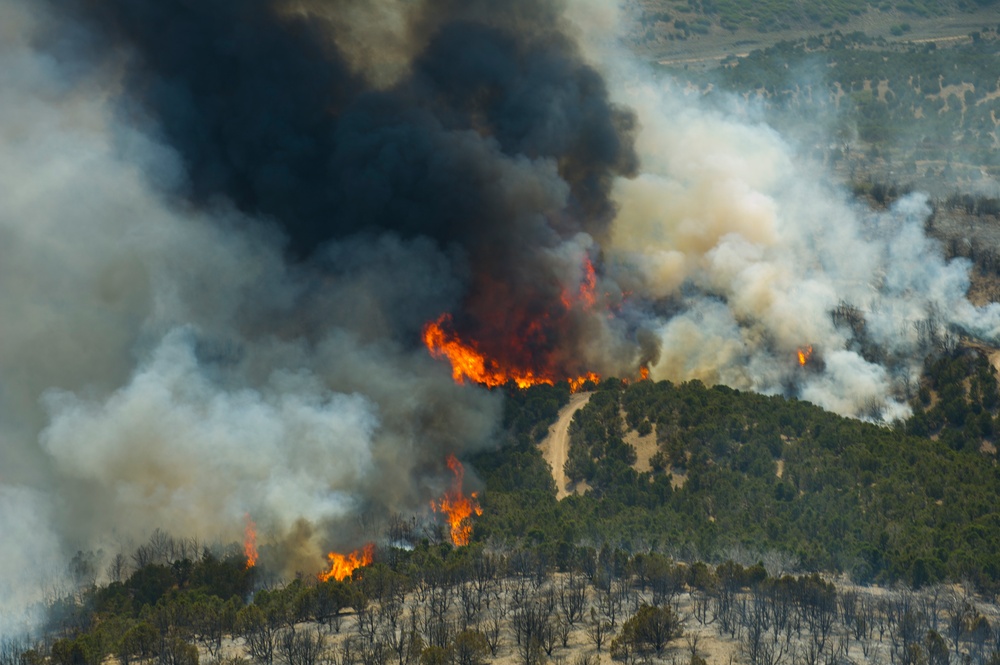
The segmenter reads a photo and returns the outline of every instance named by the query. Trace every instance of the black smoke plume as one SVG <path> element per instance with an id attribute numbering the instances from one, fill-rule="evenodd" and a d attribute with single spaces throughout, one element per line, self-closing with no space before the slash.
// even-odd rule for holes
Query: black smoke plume
<path id="1" fill-rule="evenodd" d="M 610 351 L 629 357 L 630 343 L 612 343 L 601 314 L 567 307 L 564 295 L 577 292 L 615 215 L 614 182 L 636 171 L 633 114 L 611 102 L 603 77 L 585 59 L 558 2 L 293 2 L 273 0 L 0 0 L 3 146 L 0 269 L 0 302 L 11 319 L 0 344 L 0 525 L 20 525 L 23 515 L 38 516 L 37 536 L 1 557 L 12 562 L 59 549 L 125 551 L 157 526 L 183 536 L 239 538 L 246 512 L 258 523 L 263 545 L 297 543 L 289 568 L 315 572 L 325 549 L 359 546 L 353 519 L 359 512 L 419 509 L 447 483 L 446 454 L 494 444 L 499 396 L 455 386 L 446 365 L 429 357 L 420 340 L 421 328 L 447 311 L 460 331 L 502 356 L 510 337 L 533 331 L 522 357 L 561 373 L 607 362 Z M 20 591 L 8 595 L 19 608 L 28 605 Z M 386 14 L 396 17 L 391 30 L 378 25 Z M 387 37 L 373 50 L 372 31 Z"/>
<path id="2" fill-rule="evenodd" d="M 203 209 L 223 199 L 251 217 L 269 219 L 280 228 L 294 256 L 307 259 L 331 241 L 363 234 L 395 233 L 403 238 L 432 238 L 443 250 L 456 249 L 469 277 L 456 325 L 494 355 L 503 355 L 506 339 L 526 336 L 528 323 L 559 310 L 561 292 L 576 282 L 583 246 L 572 261 L 552 257 L 581 233 L 601 241 L 615 213 L 610 194 L 615 177 L 634 174 L 638 164 L 631 144 L 635 121 L 631 113 L 611 103 L 602 75 L 584 61 L 560 15 L 558 2 L 422 3 L 408 17 L 412 57 L 403 74 L 389 86 L 375 85 L 355 69 L 337 41 L 337 28 L 321 16 L 342 13 L 351 2 L 330 1 L 308 10 L 270 0 L 187 2 L 94 1 L 77 3 L 78 20 L 91 28 L 96 59 L 121 58 L 125 73 L 121 112 L 140 119 L 182 159 L 185 177 L 173 193 Z M 552 355 L 557 348 L 568 358 L 583 355 L 580 317 L 560 317 L 520 361 L 548 365 L 568 374 L 568 364 Z M 499 312 L 518 312 L 513 321 Z"/>

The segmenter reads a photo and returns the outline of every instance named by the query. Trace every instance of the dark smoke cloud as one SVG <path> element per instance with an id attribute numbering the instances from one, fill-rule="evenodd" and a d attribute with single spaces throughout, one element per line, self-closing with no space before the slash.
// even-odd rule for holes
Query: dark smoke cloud
<path id="1" fill-rule="evenodd" d="M 597 262 L 615 213 L 613 182 L 636 171 L 633 116 L 612 102 L 601 76 L 582 56 L 559 2 L 266 2 L 262 0 L 79 0 L 43 2 L 0 0 L 0 300 L 5 322 L 0 348 L 0 530 L 25 536 L 0 545 L 0 578 L 26 580 L 0 595 L 0 634 L 23 624 L 8 611 L 29 605 L 37 586 L 58 587 L 50 568 L 80 548 L 125 553 L 158 526 L 182 536 L 239 540 L 246 511 L 257 521 L 263 543 L 287 554 L 289 568 L 315 573 L 326 549 L 358 546 L 352 523 L 360 511 L 419 510 L 449 482 L 444 456 L 494 444 L 500 397 L 454 384 L 447 366 L 429 357 L 418 341 L 423 324 L 451 311 L 458 325 L 502 353 L 509 334 L 548 316 L 554 324 L 527 352 L 532 362 L 592 369 L 634 361 L 628 332 L 598 312 L 566 311 L 560 297 L 579 288 L 586 256 Z M 53 565 L 35 575 L 17 577 L 26 558 Z M 371 34 L 389 37 L 382 52 L 372 50 Z"/>
<path id="2" fill-rule="evenodd" d="M 187 2 L 78 2 L 77 13 L 100 35 L 90 41 L 112 57 L 126 49 L 124 112 L 145 115 L 166 142 L 180 153 L 187 176 L 185 195 L 201 206 L 223 196 L 245 213 L 274 218 L 300 252 L 311 252 L 322 241 L 372 229 L 432 237 L 443 243 L 458 242 L 474 250 L 483 242 L 522 237 L 518 215 L 552 211 L 510 199 L 495 164 L 507 160 L 553 161 L 570 190 L 563 214 L 565 230 L 601 231 L 611 219 L 610 187 L 614 176 L 635 171 L 631 115 L 611 104 L 601 76 L 582 60 L 574 43 L 555 29 L 541 30 L 543 18 L 558 26 L 553 8 L 541 2 L 502 4 L 428 3 L 412 23 L 434 27 L 405 77 L 388 90 L 375 89 L 351 70 L 327 26 L 313 16 L 287 12 L 270 0 Z M 347 2 L 328 2 L 324 8 L 335 13 Z"/>
<path id="3" fill-rule="evenodd" d="M 560 4 L 543 2 L 485 3 L 427 2 L 410 12 L 406 39 L 416 45 L 406 72 L 388 87 L 375 84 L 353 69 L 337 38 L 336 23 L 269 0 L 159 3 L 114 0 L 76 3 L 80 23 L 91 26 L 103 57 L 120 61 L 125 71 L 121 113 L 144 118 L 152 131 L 180 154 L 186 178 L 177 193 L 201 208 L 223 199 L 250 216 L 268 218 L 281 229 L 296 257 L 312 257 L 327 242 L 363 233 L 433 238 L 443 249 L 457 246 L 477 276 L 468 284 L 466 303 L 490 302 L 490 311 L 465 306 L 456 319 L 460 331 L 483 342 L 486 352 L 502 356 L 505 339 L 525 332 L 494 313 L 521 309 L 525 320 L 558 306 L 561 291 L 576 278 L 582 252 L 571 266 L 550 256 L 581 233 L 604 239 L 616 208 L 609 197 L 615 177 L 634 174 L 638 164 L 632 146 L 635 118 L 611 102 L 601 75 L 584 61 L 575 42 L 565 34 Z M 556 347 L 578 357 L 582 352 L 580 325 L 565 317 L 532 352 L 566 374 L 572 369 L 551 354 Z M 333 17 L 351 3 L 332 1 L 315 5 Z"/>

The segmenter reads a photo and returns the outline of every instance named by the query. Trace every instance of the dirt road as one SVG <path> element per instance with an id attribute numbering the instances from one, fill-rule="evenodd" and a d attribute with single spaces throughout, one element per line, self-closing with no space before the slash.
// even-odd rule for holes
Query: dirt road
<path id="1" fill-rule="evenodd" d="M 567 458 L 569 442 L 569 436 L 568 429 L 576 412 L 586 405 L 593 393 L 579 393 L 571 395 L 569 404 L 560 411 L 556 423 L 550 427 L 548 435 L 540 445 L 544 459 L 550 464 L 557 489 L 557 500 L 563 499 L 571 493 L 567 490 L 568 480 L 564 471 L 564 466 Z"/>

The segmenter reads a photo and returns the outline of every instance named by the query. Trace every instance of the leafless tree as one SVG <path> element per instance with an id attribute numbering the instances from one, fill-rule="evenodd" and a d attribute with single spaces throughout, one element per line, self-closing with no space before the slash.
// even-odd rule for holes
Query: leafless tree
<path id="1" fill-rule="evenodd" d="M 363 645 L 371 645 L 375 640 L 378 626 L 376 610 L 372 603 L 362 597 L 355 605 L 355 611 L 356 629 Z"/>
<path id="2" fill-rule="evenodd" d="M 551 657 L 554 650 L 558 643 L 559 632 L 558 627 L 558 619 L 550 615 L 543 624 L 541 634 L 543 650 L 547 656 Z"/>
<path id="3" fill-rule="evenodd" d="M 474 582 L 466 580 L 458 586 L 461 626 L 463 631 L 478 624 L 478 620 L 482 605 L 484 596 L 480 588 Z"/>
<path id="4" fill-rule="evenodd" d="M 595 585 L 597 592 L 597 602 L 598 608 L 601 613 L 614 628 L 623 610 L 624 595 L 622 591 L 623 584 L 618 580 L 608 578 L 605 580 L 601 580 L 599 585 Z"/>
<path id="5" fill-rule="evenodd" d="M 587 586 L 585 580 L 576 573 L 571 572 L 568 577 L 560 581 L 558 595 L 560 608 L 565 619 L 570 627 L 582 618 L 586 606 L 587 592 Z"/>
<path id="6" fill-rule="evenodd" d="M 175 558 L 176 542 L 172 536 L 157 527 L 152 533 L 149 540 L 149 545 L 152 555 L 152 562 L 164 564 L 172 562 Z"/>
<path id="7" fill-rule="evenodd" d="M 610 636 L 612 629 L 612 625 L 596 612 L 595 608 L 590 607 L 590 619 L 586 625 L 586 632 L 587 636 L 594 645 L 596 650 L 600 652 L 603 646 L 607 641 Z"/>
<path id="8" fill-rule="evenodd" d="M 388 663 L 391 655 L 387 645 L 378 640 L 367 644 L 362 643 L 359 653 L 361 665 L 384 665 Z"/>
<path id="9" fill-rule="evenodd" d="M 857 612 L 859 596 L 857 591 L 853 589 L 844 589 L 839 594 L 840 619 L 844 626 L 853 626 Z"/>
<path id="10" fill-rule="evenodd" d="M 780 639 L 772 639 L 769 633 L 771 626 L 771 612 L 769 607 L 772 601 L 767 594 L 753 591 L 738 604 L 742 631 L 741 649 L 749 665 L 775 665 L 782 657 L 788 648 L 788 642 Z"/>
<path id="11" fill-rule="evenodd" d="M 499 605 L 495 605 L 487 610 L 485 620 L 482 625 L 482 631 L 492 656 L 496 656 L 500 645 L 504 626 L 505 626 L 506 613 Z"/>
<path id="12" fill-rule="evenodd" d="M 515 609 L 512 615 L 512 622 L 519 661 L 525 665 L 535 665 L 544 661 L 543 644 L 549 620 L 549 614 L 540 602 L 530 602 Z"/>
<path id="13" fill-rule="evenodd" d="M 237 617 L 237 631 L 244 640 L 248 652 L 254 660 L 265 665 L 272 665 L 278 644 L 278 632 L 277 625 L 269 619 L 263 610 L 258 605 L 249 605 L 240 611 Z"/>
<path id="14" fill-rule="evenodd" d="M 280 661 L 286 665 L 318 665 L 325 648 L 325 637 L 317 630 L 303 630 L 285 629 L 280 635 L 278 641 L 278 653 Z"/>
<path id="15" fill-rule="evenodd" d="M 711 600 L 707 594 L 700 592 L 692 592 L 691 596 L 694 616 L 697 621 L 702 625 L 709 625 L 715 621 L 715 616 L 713 615 L 711 620 L 708 619 Z"/>
<path id="16" fill-rule="evenodd" d="M 967 596 L 955 594 L 949 600 L 945 609 L 946 631 L 956 657 L 960 657 L 961 640 L 975 612 Z"/>
<path id="17" fill-rule="evenodd" d="M 123 552 L 117 552 L 111 559 L 106 570 L 106 574 L 110 582 L 123 582 L 128 576 L 128 562 Z"/>
<path id="18" fill-rule="evenodd" d="M 357 665 L 360 660 L 361 647 L 358 638 L 348 636 L 339 643 L 339 649 L 333 653 L 332 661 L 332 665 Z"/>

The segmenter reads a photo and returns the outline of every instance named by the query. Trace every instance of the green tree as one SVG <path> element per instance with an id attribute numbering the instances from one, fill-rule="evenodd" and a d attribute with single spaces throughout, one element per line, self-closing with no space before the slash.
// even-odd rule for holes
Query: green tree
<path id="1" fill-rule="evenodd" d="M 679 619 L 669 606 L 655 607 L 643 604 L 635 615 L 624 622 L 620 635 L 611 642 L 611 656 L 618 660 L 626 659 L 631 652 L 644 655 L 655 654 L 660 655 L 669 642 L 681 636 L 682 632 Z"/>
<path id="2" fill-rule="evenodd" d="M 478 631 L 472 630 L 464 630 L 457 635 L 449 649 L 451 665 L 485 665 L 490 652 L 486 637 Z"/>

